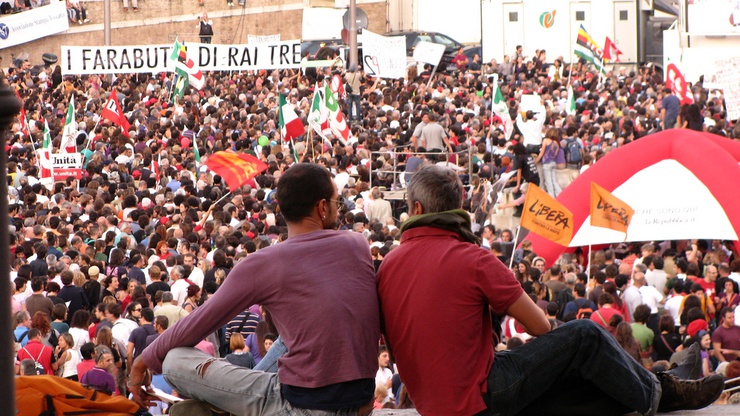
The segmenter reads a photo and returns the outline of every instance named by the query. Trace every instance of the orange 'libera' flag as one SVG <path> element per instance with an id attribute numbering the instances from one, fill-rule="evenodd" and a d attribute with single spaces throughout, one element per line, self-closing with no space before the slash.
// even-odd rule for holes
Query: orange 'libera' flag
<path id="1" fill-rule="evenodd" d="M 573 231 L 573 214 L 566 208 L 551 196 L 535 185 L 530 183 L 525 200 L 525 204 L 521 218 L 520 225 L 535 233 L 556 243 L 567 247 L 572 239 Z"/>
<path id="2" fill-rule="evenodd" d="M 267 165 L 254 156 L 248 154 L 219 151 L 208 157 L 205 165 L 212 171 L 222 177 L 229 187 L 230 191 L 234 191 L 262 172 L 267 169 Z"/>
<path id="3" fill-rule="evenodd" d="M 595 226 L 612 229 L 626 234 L 631 220 L 634 214 L 634 210 L 626 203 L 616 197 L 610 192 L 592 181 L 591 185 L 590 220 L 591 226 Z"/>

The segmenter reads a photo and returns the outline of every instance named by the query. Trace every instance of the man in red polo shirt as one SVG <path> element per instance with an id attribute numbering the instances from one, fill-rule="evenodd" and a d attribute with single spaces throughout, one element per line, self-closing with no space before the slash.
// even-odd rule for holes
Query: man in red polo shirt
<path id="1" fill-rule="evenodd" d="M 37 329 L 33 328 L 28 331 L 28 338 L 29 340 L 25 347 L 21 348 L 18 352 L 18 360 L 19 362 L 25 359 L 30 359 L 41 364 L 44 368 L 46 374 L 53 375 L 58 366 L 52 348 L 41 343 L 41 332 Z"/>
<path id="2" fill-rule="evenodd" d="M 395 357 L 401 379 L 418 410 L 422 415 L 547 414 L 624 414 L 634 411 L 651 416 L 659 411 L 702 408 L 710 404 L 722 393 L 723 376 L 712 376 L 696 381 L 683 381 L 668 373 L 653 375 L 628 355 L 608 332 L 589 320 L 572 321 L 552 331 L 544 314 L 524 292 L 512 273 L 489 251 L 480 249 L 478 239 L 470 230 L 470 215 L 461 209 L 464 193 L 460 179 L 452 170 L 439 166 L 427 166 L 416 172 L 407 189 L 410 218 L 402 226 L 402 243 L 383 260 L 376 279 L 386 338 Z M 511 316 L 537 338 L 513 350 L 493 353 L 491 313 Z"/>

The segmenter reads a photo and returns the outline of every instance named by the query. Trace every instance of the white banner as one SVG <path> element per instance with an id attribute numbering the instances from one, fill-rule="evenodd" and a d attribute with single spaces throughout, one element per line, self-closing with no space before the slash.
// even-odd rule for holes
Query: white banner
<path id="1" fill-rule="evenodd" d="M 248 35 L 248 44 L 250 44 L 273 43 L 280 42 L 281 38 L 280 33 L 275 35 L 265 35 L 261 36 L 255 35 Z"/>
<path id="2" fill-rule="evenodd" d="M 52 2 L 54 3 L 17 14 L 5 15 L 0 18 L 0 49 L 17 45 L 69 30 L 69 25 L 65 2 Z"/>
<path id="3" fill-rule="evenodd" d="M 174 63 L 169 59 L 173 45 L 167 45 L 117 46 L 62 46 L 61 64 L 63 75 L 141 73 L 174 72 Z M 203 44 L 194 42 L 186 44 L 188 56 L 201 71 L 240 71 L 270 69 L 291 69 L 300 67 L 301 55 L 301 42 L 297 40 L 249 45 Z"/>
<path id="4" fill-rule="evenodd" d="M 417 61 L 427 63 L 437 66 L 445 50 L 445 45 L 433 43 L 430 42 L 420 41 L 415 46 L 413 53 L 413 58 Z"/>
<path id="5" fill-rule="evenodd" d="M 362 47 L 363 53 L 362 62 L 364 71 L 367 75 L 376 76 L 383 78 L 404 78 L 406 74 L 406 40 L 405 36 L 384 36 L 376 34 L 364 29 L 362 36 Z"/>
<path id="6" fill-rule="evenodd" d="M 728 119 L 733 120 L 740 118 L 740 73 L 736 70 L 740 64 L 740 57 L 728 58 L 715 61 L 716 81 L 722 88 L 726 106 Z"/>

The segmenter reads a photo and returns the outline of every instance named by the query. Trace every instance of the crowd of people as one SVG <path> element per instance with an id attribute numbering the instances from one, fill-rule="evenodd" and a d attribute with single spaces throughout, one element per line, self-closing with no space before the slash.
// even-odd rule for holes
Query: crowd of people
<path id="1" fill-rule="evenodd" d="M 590 272 L 583 254 L 565 254 L 550 267 L 524 244 L 514 251 L 511 230 L 497 228 L 490 220 L 495 211 L 490 184 L 509 172 L 516 197 L 542 176 L 545 189 L 555 195 L 561 190 L 552 173 L 561 168 L 577 172 L 617 148 L 663 128 L 696 128 L 735 139 L 740 133 L 726 118 L 721 95 L 694 85 L 696 104 L 665 108 L 675 98 L 652 65 L 597 74 L 581 62 L 565 66 L 561 57 L 550 65 L 543 50 L 532 59 L 516 56 L 469 70 L 464 62 L 452 74 L 410 70 L 406 79 L 382 80 L 357 71 L 345 108 L 353 106 L 350 139 L 310 131 L 293 142 L 283 143 L 278 123 L 279 94 L 284 94 L 307 126 L 315 87 L 344 75 L 332 68 L 206 74 L 206 87 L 173 99 L 171 79 L 165 74 L 62 76 L 59 68 L 8 68 L 5 81 L 20 93 L 27 119 L 13 124 L 8 153 L 12 285 L 18 372 L 55 374 L 113 394 L 131 394 L 142 406 L 154 403 L 140 388 L 153 384 L 240 414 L 272 414 L 294 408 L 339 412 L 384 407 L 415 407 L 423 414 L 475 414 L 496 409 L 501 415 L 535 410 L 537 396 L 562 397 L 557 385 L 576 380 L 579 392 L 603 392 L 562 406 L 604 406 L 623 413 L 703 407 L 715 401 L 722 389 L 721 371 L 732 372 L 740 346 L 735 344 L 734 308 L 739 304 L 740 258 L 720 242 L 700 241 L 621 246 L 595 253 Z M 82 176 L 46 185 L 36 149 L 41 149 L 47 124 L 53 148 L 59 149 L 68 105 L 74 95 L 78 150 L 85 156 Z M 267 163 L 267 170 L 227 196 L 228 186 L 203 164 L 216 150 L 249 153 Z M 115 93 L 131 126 L 129 132 L 99 116 L 110 95 Z M 514 125 L 490 111 L 496 73 Z M 544 110 L 521 112 L 517 107 L 523 94 L 538 94 Z M 619 392 L 602 376 L 586 369 L 595 363 L 624 384 Z M 452 351 L 470 366 L 432 364 Z M 567 114 L 567 85 L 576 90 L 576 114 Z M 550 369 L 535 382 L 527 367 L 539 368 L 544 361 Z M 389 188 L 407 190 L 404 200 L 388 199 Z M 439 339 L 439 327 L 451 330 L 446 342 Z M 457 295 L 469 306 L 454 311 Z M 442 301 L 454 309 L 440 316 Z M 499 341 L 507 351 L 492 352 Z M 228 394 L 223 386 L 241 386 Z"/>

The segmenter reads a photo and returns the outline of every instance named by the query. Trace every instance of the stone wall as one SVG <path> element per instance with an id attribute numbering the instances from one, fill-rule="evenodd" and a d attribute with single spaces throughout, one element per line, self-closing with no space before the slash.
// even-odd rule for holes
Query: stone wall
<path id="1" fill-rule="evenodd" d="M 205 6 L 198 6 L 198 0 L 179 1 L 171 0 L 139 0 L 139 13 L 131 9 L 124 13 L 121 1 L 111 1 L 111 45 L 171 44 L 177 38 L 184 41 L 198 41 L 197 19 L 205 10 L 214 22 L 214 43 L 227 43 L 240 44 L 247 43 L 247 35 L 266 35 L 281 34 L 282 39 L 301 39 L 304 0 L 248 0 L 245 8 L 239 5 L 239 0 L 234 0 L 234 7 L 228 7 L 226 0 L 205 0 Z M 70 31 L 2 50 L 0 55 L 5 58 L 4 63 L 9 66 L 11 55 L 18 56 L 22 53 L 28 53 L 31 64 L 40 64 L 42 53 L 51 52 L 60 56 L 61 45 L 72 45 L 83 46 L 104 44 L 103 19 L 103 1 L 86 2 L 81 2 L 87 9 L 90 22 L 83 25 L 70 23 Z M 382 33 L 386 31 L 386 2 L 373 0 L 372 3 L 358 2 L 360 7 L 368 14 L 371 32 Z"/>

